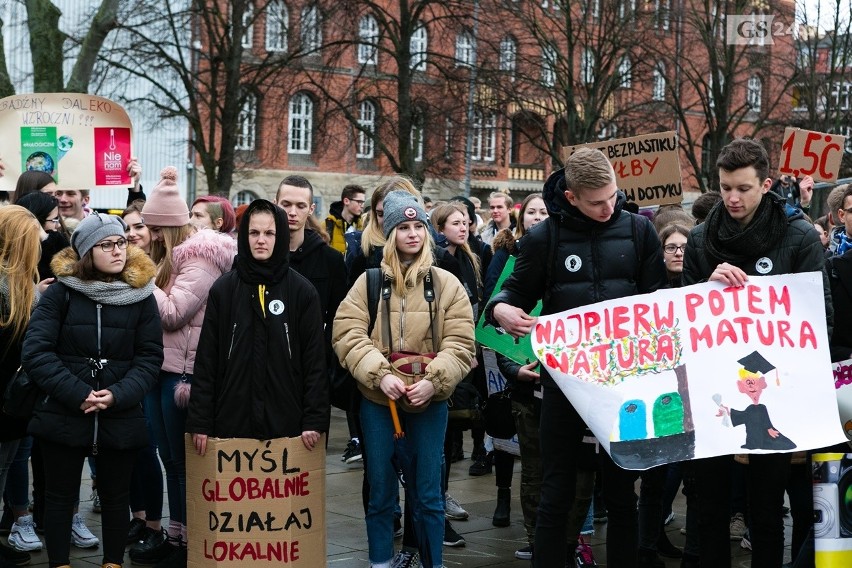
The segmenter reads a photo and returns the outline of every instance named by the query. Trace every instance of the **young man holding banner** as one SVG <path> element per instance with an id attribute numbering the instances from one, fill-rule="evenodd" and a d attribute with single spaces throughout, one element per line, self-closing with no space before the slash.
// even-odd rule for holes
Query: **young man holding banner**
<path id="1" fill-rule="evenodd" d="M 722 199 L 709 213 L 705 222 L 691 230 L 684 259 L 683 285 L 715 280 L 733 288 L 745 286 L 749 276 L 823 271 L 823 250 L 818 234 L 800 213 L 787 217 L 784 199 L 768 191 L 773 181 L 768 177 L 769 161 L 765 148 L 755 140 L 738 138 L 723 148 L 717 161 Z M 791 461 L 791 453 L 751 453 L 747 470 L 751 544 L 753 548 L 752 566 L 782 566 L 784 551 L 784 531 L 782 510 Z M 731 567 L 729 531 L 730 514 L 727 505 L 730 500 L 732 455 L 694 460 L 699 500 L 700 565 L 721 568 Z M 830 331 L 833 312 L 824 272 L 826 310 Z"/>
<path id="2" fill-rule="evenodd" d="M 539 299 L 543 300 L 542 314 L 551 314 L 595 303 L 654 291 L 666 286 L 667 280 L 660 243 L 656 233 L 647 219 L 624 210 L 626 196 L 617 188 L 614 170 L 602 152 L 582 147 L 567 159 L 564 169 L 553 173 L 545 184 L 543 196 L 551 217 L 537 225 L 524 237 L 514 272 L 486 308 L 487 320 L 516 338 L 530 333 L 537 319 L 527 315 Z M 547 568 L 564 565 L 566 561 L 566 522 L 575 494 L 576 473 L 586 424 L 546 370 L 542 367 L 541 453 L 543 474 L 533 556 L 534 567 Z M 608 564 L 621 568 L 632 568 L 639 565 L 637 508 L 634 484 L 641 472 L 644 487 L 657 492 L 657 504 L 663 479 L 660 467 L 643 472 L 622 470 L 605 453 L 602 457 L 603 480 L 609 517 L 607 545 Z M 595 464 L 578 464 L 585 469 Z"/>

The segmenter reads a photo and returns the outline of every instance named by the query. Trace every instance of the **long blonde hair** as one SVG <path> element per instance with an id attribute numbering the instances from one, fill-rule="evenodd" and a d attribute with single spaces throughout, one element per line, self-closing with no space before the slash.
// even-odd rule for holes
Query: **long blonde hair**
<path id="1" fill-rule="evenodd" d="M 452 214 L 457 212 L 462 214 L 464 219 L 468 219 L 468 214 L 466 206 L 460 202 L 453 201 L 436 206 L 431 213 L 430 220 L 437 231 L 442 232 L 447 220 Z M 468 242 L 466 241 L 460 245 L 456 245 L 469 259 L 473 267 L 476 279 L 477 287 L 482 285 L 480 269 L 481 265 L 480 258 L 471 249 Z"/>
<path id="2" fill-rule="evenodd" d="M 414 288 L 417 284 L 418 277 L 425 274 L 434 263 L 434 257 L 433 253 L 434 241 L 428 227 L 424 223 L 425 234 L 426 236 L 419 254 L 411 263 L 406 265 L 400 260 L 396 244 L 397 226 L 392 229 L 384 245 L 383 254 L 383 263 L 389 267 L 394 291 L 401 297 L 406 297 L 407 291 Z"/>
<path id="3" fill-rule="evenodd" d="M 422 207 L 424 204 L 421 195 L 410 178 L 402 176 L 393 176 L 376 187 L 372 193 L 371 200 L 370 218 L 362 233 L 361 248 L 365 256 L 369 256 L 373 249 L 385 246 L 385 239 L 383 229 L 383 218 L 379 218 L 375 213 L 376 207 L 383 202 L 388 193 L 399 190 L 408 192 L 415 196 Z"/>
<path id="4" fill-rule="evenodd" d="M 172 253 L 174 248 L 182 243 L 193 234 L 196 230 L 193 224 L 188 224 L 177 227 L 166 226 L 160 227 L 161 239 L 156 240 L 152 240 L 150 247 L 150 255 L 152 259 L 158 266 L 158 272 L 155 281 L 155 285 L 162 289 L 168 284 L 172 272 L 173 264 Z"/>
<path id="5" fill-rule="evenodd" d="M 35 294 L 35 286 L 38 281 L 38 264 L 41 254 L 41 228 L 37 220 L 30 211 L 23 207 L 15 205 L 0 206 L 0 269 L 7 282 L 9 291 L 0 312 L 0 327 L 11 328 L 13 338 L 17 340 L 23 337 L 30 320 Z"/>

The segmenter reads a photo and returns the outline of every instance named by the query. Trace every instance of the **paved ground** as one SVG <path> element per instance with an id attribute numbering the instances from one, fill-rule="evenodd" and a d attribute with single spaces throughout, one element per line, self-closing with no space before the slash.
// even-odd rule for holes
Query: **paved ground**
<path id="1" fill-rule="evenodd" d="M 467 544 L 462 548 L 445 548 L 444 563 L 449 568 L 477 568 L 481 567 L 528 568 L 530 562 L 514 559 L 514 551 L 526 544 L 517 489 L 520 476 L 518 463 L 516 466 L 512 505 L 512 524 L 506 528 L 494 528 L 491 523 L 496 495 L 493 474 L 480 477 L 468 476 L 469 460 L 454 464 L 451 471 L 450 492 L 470 514 L 470 520 L 454 522 L 454 528 L 465 537 Z M 359 464 L 347 465 L 339 460 L 348 440 L 345 416 L 335 409 L 332 414 L 332 424 L 327 457 L 327 567 L 332 568 L 368 568 L 367 542 L 360 495 L 362 469 Z M 80 509 L 92 531 L 100 537 L 100 516 L 91 512 L 90 485 L 87 480 L 81 489 Z M 684 521 L 685 501 L 679 494 L 673 506 L 677 517 L 667 528 L 671 542 L 682 547 L 684 536 L 679 533 Z M 72 566 L 83 568 L 102 564 L 99 549 L 84 550 L 72 548 Z M 597 533 L 591 541 L 599 566 L 606 566 L 605 542 L 607 525 L 597 525 Z M 735 567 L 749 567 L 750 553 L 741 549 L 738 542 L 731 542 Z M 46 552 L 33 553 L 32 566 L 48 566 Z M 679 567 L 679 560 L 666 560 L 667 568 Z M 470 453 L 470 441 L 467 435 L 466 456 Z M 789 544 L 790 529 L 788 516 L 786 531 Z M 789 545 L 786 557 L 789 562 Z M 131 564 L 128 556 L 126 566 Z"/>

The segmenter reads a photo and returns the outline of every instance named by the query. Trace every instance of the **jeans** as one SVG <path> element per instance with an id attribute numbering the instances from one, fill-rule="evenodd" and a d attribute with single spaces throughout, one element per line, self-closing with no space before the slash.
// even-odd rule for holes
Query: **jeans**
<path id="1" fill-rule="evenodd" d="M 72 518 L 79 494 L 83 462 L 90 448 L 74 448 L 53 443 L 41 438 L 39 442 L 45 465 L 45 520 L 44 524 L 49 562 L 53 565 L 69 563 Z M 103 563 L 122 564 L 129 525 L 128 513 L 130 476 L 136 457 L 137 450 L 116 450 L 101 448 L 95 458 L 101 475 L 98 487 L 102 510 Z"/>
<path id="2" fill-rule="evenodd" d="M 8 474 L 13 463 L 19 444 L 20 440 L 12 440 L 0 443 L 0 495 L 4 491 Z"/>
<path id="3" fill-rule="evenodd" d="M 442 551 L 444 531 L 444 497 L 441 489 L 443 445 L 447 423 L 447 401 L 434 401 L 421 413 L 409 413 L 399 408 L 399 413 L 405 437 L 395 441 L 393 437 L 393 426 L 389 408 L 364 399 L 361 404 L 360 416 L 363 433 L 368 442 L 365 447 L 368 465 L 366 473 L 369 480 L 370 492 L 366 523 L 370 561 L 377 564 L 391 561 L 394 552 L 393 521 L 398 489 L 396 471 L 393 461 L 395 456 L 402 468 L 407 488 L 407 496 L 411 503 L 412 524 L 417 532 L 421 562 L 425 568 L 442 565 Z"/>
<path id="4" fill-rule="evenodd" d="M 184 437 L 187 411 L 177 406 L 174 399 L 174 388 L 181 380 L 181 374 L 161 371 L 158 383 L 146 396 L 144 403 L 147 417 L 151 425 L 162 462 L 166 472 L 166 481 L 169 505 L 169 519 L 186 526 L 186 479 Z M 192 376 L 186 376 L 190 381 Z"/>
<path id="5" fill-rule="evenodd" d="M 5 487 L 3 491 L 5 501 L 14 512 L 26 510 L 29 503 L 28 491 L 29 487 L 29 460 L 32 448 L 33 440 L 31 436 L 27 436 L 20 440 L 17 450 L 8 473 L 5 485 L 0 482 L 0 486 Z"/>
<path id="6" fill-rule="evenodd" d="M 520 501 L 523 514 L 525 530 L 529 544 L 533 544 L 535 538 L 536 516 L 540 499 L 541 477 L 541 461 L 539 427 L 540 416 L 533 401 L 520 401 L 512 399 L 512 414 L 515 421 L 521 457 Z"/>

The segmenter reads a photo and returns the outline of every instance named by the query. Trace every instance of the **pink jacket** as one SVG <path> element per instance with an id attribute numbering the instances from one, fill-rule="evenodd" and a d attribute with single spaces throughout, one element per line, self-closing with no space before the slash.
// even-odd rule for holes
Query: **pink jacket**
<path id="1" fill-rule="evenodd" d="M 236 253 L 236 242 L 231 237 L 209 229 L 198 231 L 172 250 L 173 268 L 168 284 L 162 289 L 156 288 L 154 293 L 158 303 L 163 329 L 164 361 L 162 369 L 168 372 L 193 374 L 195 355 L 202 325 L 209 291 L 215 281 L 224 273 L 230 270 Z"/>

